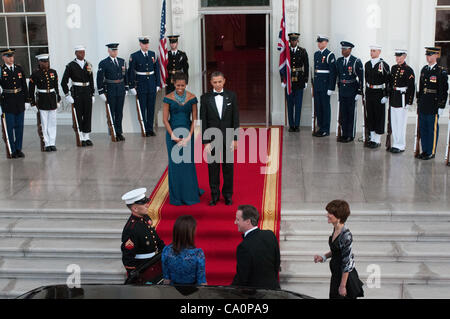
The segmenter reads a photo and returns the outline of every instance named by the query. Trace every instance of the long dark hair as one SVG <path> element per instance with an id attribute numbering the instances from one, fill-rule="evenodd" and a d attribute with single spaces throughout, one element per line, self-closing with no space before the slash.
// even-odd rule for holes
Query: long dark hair
<path id="1" fill-rule="evenodd" d="M 174 225 L 173 230 L 173 237 L 172 248 L 176 254 L 180 253 L 182 250 L 186 249 L 195 248 L 195 233 L 197 224 L 195 219 L 189 215 L 185 215 L 177 218 Z"/>

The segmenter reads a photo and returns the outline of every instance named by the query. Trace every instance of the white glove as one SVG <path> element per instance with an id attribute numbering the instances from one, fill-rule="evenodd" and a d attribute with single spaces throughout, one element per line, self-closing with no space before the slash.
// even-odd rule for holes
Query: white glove
<path id="1" fill-rule="evenodd" d="M 2 114 L 2 109 L 0 105 L 0 117 Z"/>
<path id="2" fill-rule="evenodd" d="M 444 109 L 442 108 L 440 108 L 439 107 L 438 112 L 439 117 L 442 116 L 442 115 L 444 111 Z"/>
<path id="3" fill-rule="evenodd" d="M 412 107 L 412 105 L 406 105 L 405 108 L 405 110 L 410 110 Z"/>
<path id="4" fill-rule="evenodd" d="M 102 101 L 106 102 L 107 100 L 106 96 L 104 95 L 106 94 L 100 94 L 99 96 Z M 93 102 L 94 104 L 94 99 Z"/>
<path id="5" fill-rule="evenodd" d="M 331 96 L 334 92 L 335 91 L 328 90 L 327 93 L 327 95 Z"/>
<path id="6" fill-rule="evenodd" d="M 359 100 L 361 96 L 360 95 L 356 95 L 355 97 L 355 101 L 358 101 Z"/>
<path id="7" fill-rule="evenodd" d="M 137 95 L 137 92 L 135 88 L 133 88 L 129 90 L 129 94 L 134 96 Z"/>
<path id="8" fill-rule="evenodd" d="M 60 110 L 61 108 L 61 104 L 59 101 L 57 104 L 57 110 Z"/>
<path id="9" fill-rule="evenodd" d="M 159 92 L 161 89 L 158 85 L 157 88 L 156 92 Z"/>
<path id="10" fill-rule="evenodd" d="M 67 97 L 66 95 L 66 101 L 70 104 L 74 104 L 74 100 L 72 96 L 68 95 Z"/>
<path id="11" fill-rule="evenodd" d="M 308 85 L 308 83 L 305 83 L 305 89 L 307 89 Z"/>
<path id="12" fill-rule="evenodd" d="M 31 106 L 31 111 L 35 113 L 36 115 L 38 112 L 38 108 L 35 106 Z"/>
<path id="13" fill-rule="evenodd" d="M 286 88 L 286 84 L 282 82 L 281 85 L 281 86 L 284 90 Z"/>
<path id="14" fill-rule="evenodd" d="M 125 96 L 128 96 L 129 95 L 129 91 L 127 89 L 125 92 Z"/>
<path id="15" fill-rule="evenodd" d="M 96 97 L 92 96 L 92 104 L 96 103 L 95 102 L 95 98 Z"/>
<path id="16" fill-rule="evenodd" d="M 26 110 L 30 110 L 31 108 L 31 104 L 29 103 L 25 103 L 25 108 Z"/>
<path id="17" fill-rule="evenodd" d="M 381 104 L 386 104 L 388 101 L 388 97 L 383 97 L 381 101 Z"/>

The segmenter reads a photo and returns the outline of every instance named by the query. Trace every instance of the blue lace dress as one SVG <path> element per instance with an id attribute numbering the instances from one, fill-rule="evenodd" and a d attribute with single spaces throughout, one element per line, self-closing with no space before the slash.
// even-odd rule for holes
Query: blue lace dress
<path id="1" fill-rule="evenodd" d="M 169 194 L 170 204 L 179 206 L 184 205 L 193 205 L 200 202 L 200 196 L 205 192 L 199 189 L 197 175 L 194 160 L 194 135 L 186 146 L 181 148 L 171 138 L 168 132 L 166 134 L 166 143 L 168 154 L 168 164 Z M 177 101 L 165 97 L 163 102 L 168 104 L 170 113 L 169 122 L 171 128 L 178 137 L 186 137 L 189 133 L 192 121 L 191 120 L 192 106 L 198 103 L 196 96 L 181 106 Z"/>
<path id="2" fill-rule="evenodd" d="M 162 259 L 163 279 L 171 280 L 171 284 L 187 284 L 200 285 L 206 283 L 205 266 L 205 256 L 203 250 L 199 248 L 189 249 L 184 249 L 177 255 L 172 248 L 172 244 L 164 247 L 162 254 Z"/>

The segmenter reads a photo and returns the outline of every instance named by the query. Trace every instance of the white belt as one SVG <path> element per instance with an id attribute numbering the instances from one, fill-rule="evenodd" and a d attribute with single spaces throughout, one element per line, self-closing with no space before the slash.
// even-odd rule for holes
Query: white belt
<path id="1" fill-rule="evenodd" d="M 379 85 L 372 85 L 368 83 L 366 83 L 367 87 L 367 88 L 374 89 L 385 89 L 386 85 L 385 84 Z"/>
<path id="2" fill-rule="evenodd" d="M 155 74 L 154 73 L 154 71 L 150 71 L 152 72 L 136 72 L 137 75 L 141 75 L 146 76 Z"/>
<path id="3" fill-rule="evenodd" d="M 51 93 L 55 92 L 55 89 L 51 89 L 47 90 L 43 89 L 37 89 L 37 92 L 42 93 Z"/>
<path id="4" fill-rule="evenodd" d="M 328 70 L 315 70 L 315 73 L 320 73 L 327 74 L 331 72 Z"/>
<path id="5" fill-rule="evenodd" d="M 395 87 L 394 90 L 399 91 L 402 93 L 405 93 L 407 91 L 407 87 Z"/>
<path id="6" fill-rule="evenodd" d="M 147 254 L 137 254 L 135 257 L 135 259 L 139 259 L 140 260 L 145 259 L 149 259 L 153 257 L 154 255 L 155 257 L 155 252 Z"/>
<path id="7" fill-rule="evenodd" d="M 72 85 L 82 87 L 86 87 L 90 85 L 90 83 L 88 82 L 72 82 Z"/>

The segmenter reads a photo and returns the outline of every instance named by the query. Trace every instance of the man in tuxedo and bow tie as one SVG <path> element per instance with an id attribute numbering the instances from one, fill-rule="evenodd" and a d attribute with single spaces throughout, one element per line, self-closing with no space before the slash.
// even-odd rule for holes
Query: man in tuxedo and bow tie
<path id="1" fill-rule="evenodd" d="M 232 205 L 233 185 L 234 151 L 237 147 L 239 123 L 238 103 L 235 93 L 231 91 L 224 90 L 224 86 L 226 81 L 224 75 L 217 71 L 212 73 L 211 78 L 211 84 L 213 87 L 213 92 L 208 92 L 201 96 L 200 105 L 200 118 L 202 122 L 202 140 L 208 155 L 208 163 L 209 181 L 212 199 L 209 206 L 215 206 L 219 200 L 220 196 L 220 166 L 222 166 L 223 176 L 224 184 L 223 182 L 222 194 L 225 200 L 225 204 L 229 206 Z M 221 133 L 221 140 L 216 134 Z M 215 152 L 221 153 L 221 155 Z"/>
<path id="2" fill-rule="evenodd" d="M 280 251 L 278 241 L 274 233 L 269 230 L 261 230 L 258 228 L 259 214 L 256 208 L 250 205 L 240 205 L 237 210 L 235 223 L 238 227 L 238 231 L 243 234 L 243 240 L 237 248 L 236 255 L 237 260 L 236 273 L 232 285 L 235 286 L 271 289 L 280 289 L 278 275 L 280 268 Z"/>

